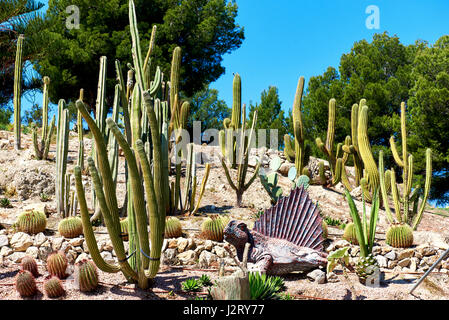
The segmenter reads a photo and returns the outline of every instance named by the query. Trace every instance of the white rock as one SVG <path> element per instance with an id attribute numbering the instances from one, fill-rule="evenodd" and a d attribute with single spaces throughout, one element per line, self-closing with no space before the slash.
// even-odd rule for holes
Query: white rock
<path id="1" fill-rule="evenodd" d="M 338 276 L 333 272 L 330 272 L 327 276 L 327 281 L 330 283 L 334 283 L 339 282 Z"/>
<path id="2" fill-rule="evenodd" d="M 219 246 L 215 246 L 214 251 L 217 256 L 221 258 L 224 258 L 227 254 L 227 253 L 224 248 Z"/>
<path id="3" fill-rule="evenodd" d="M 7 246 L 8 246 L 9 242 L 8 237 L 5 235 L 0 235 L 0 247 Z"/>
<path id="4" fill-rule="evenodd" d="M 45 234 L 41 232 L 34 236 L 34 241 L 33 245 L 36 247 L 38 247 L 42 245 L 47 239 L 48 238 L 44 235 Z"/>
<path id="5" fill-rule="evenodd" d="M 196 256 L 194 251 L 192 250 L 188 250 L 177 255 L 178 260 L 184 265 L 190 264 L 194 264 Z"/>
<path id="6" fill-rule="evenodd" d="M 398 254 L 397 260 L 404 260 L 402 259 L 413 257 L 414 251 L 414 249 L 407 249 L 400 251 Z"/>
<path id="7" fill-rule="evenodd" d="M 77 263 L 82 260 L 85 259 L 89 259 L 89 255 L 88 254 L 83 252 L 82 254 L 81 252 L 80 256 L 79 254 L 75 261 L 75 263 Z"/>
<path id="8" fill-rule="evenodd" d="M 199 260 L 198 263 L 201 268 L 206 268 L 210 267 L 211 264 L 218 261 L 218 257 L 214 254 L 209 251 L 205 250 L 201 252 L 201 253 L 198 260 Z"/>
<path id="9" fill-rule="evenodd" d="M 384 256 L 380 255 L 377 255 L 375 258 L 377 261 L 379 265 L 379 267 L 383 268 L 387 267 L 387 260 Z"/>
<path id="10" fill-rule="evenodd" d="M 74 238 L 69 241 L 70 245 L 75 246 L 73 247 L 81 246 L 83 244 L 84 240 L 83 238 Z"/>
<path id="11" fill-rule="evenodd" d="M 53 250 L 51 245 L 49 241 L 45 241 L 39 248 L 38 257 L 40 260 L 46 261 L 47 258 Z"/>
<path id="12" fill-rule="evenodd" d="M 64 238 L 62 237 L 57 237 L 52 239 L 52 247 L 54 251 L 60 250 L 61 247 L 64 241 Z"/>
<path id="13" fill-rule="evenodd" d="M 38 257 L 39 249 L 37 247 L 33 246 L 29 247 L 26 251 L 26 255 L 28 255 L 36 259 Z"/>
<path id="14" fill-rule="evenodd" d="M 178 261 L 178 259 L 176 255 L 177 254 L 176 249 L 172 248 L 167 248 L 169 249 L 166 249 L 163 256 L 163 260 L 164 264 L 171 265 L 173 265 L 177 263 Z"/>
<path id="15" fill-rule="evenodd" d="M 324 284 L 326 281 L 326 276 L 325 272 L 319 269 L 315 269 L 307 274 L 307 277 L 312 280 L 316 283 L 320 284 Z"/>
<path id="16" fill-rule="evenodd" d="M 400 260 L 398 263 L 399 266 L 405 268 L 403 267 L 408 267 L 410 265 L 411 261 L 411 259 L 410 258 L 407 258 Z"/>
<path id="17" fill-rule="evenodd" d="M 188 239 L 184 238 L 178 238 L 177 244 L 177 248 L 178 252 L 182 253 L 183 252 L 185 251 L 189 243 L 188 244 Z"/>
<path id="18" fill-rule="evenodd" d="M 8 256 L 8 259 L 16 263 L 20 263 L 22 260 L 26 255 L 26 253 L 22 252 L 14 252 L 14 253 Z"/>
<path id="19" fill-rule="evenodd" d="M 340 240 L 331 244 L 326 250 L 327 252 L 331 252 L 337 249 L 338 249 L 350 246 L 350 243 L 348 241 L 344 240 Z"/>
<path id="20" fill-rule="evenodd" d="M 205 250 L 212 251 L 213 247 L 213 242 L 211 240 L 207 240 L 204 242 L 204 246 Z"/>
<path id="21" fill-rule="evenodd" d="M 104 252 L 100 252 L 102 253 L 100 254 L 105 261 L 106 263 L 110 263 L 111 264 L 115 263 L 115 260 L 114 260 L 111 252 L 107 251 L 102 251 Z"/>
<path id="22" fill-rule="evenodd" d="M 0 249 L 0 255 L 4 257 L 5 257 L 13 253 L 14 251 L 10 248 L 5 246 Z"/>
<path id="23" fill-rule="evenodd" d="M 66 255 L 67 259 L 69 263 L 69 264 L 73 264 L 76 260 L 77 256 L 77 253 L 73 250 L 69 250 Z"/>
<path id="24" fill-rule="evenodd" d="M 27 248 L 33 245 L 33 241 L 30 235 L 27 234 L 22 232 L 17 232 L 12 237 L 10 242 L 11 246 L 15 251 L 20 252 L 26 251 Z"/>
<path id="25" fill-rule="evenodd" d="M 395 251 L 391 250 L 393 251 L 391 251 L 384 255 L 384 257 L 388 259 L 389 260 L 394 260 L 396 259 L 396 255 Z"/>

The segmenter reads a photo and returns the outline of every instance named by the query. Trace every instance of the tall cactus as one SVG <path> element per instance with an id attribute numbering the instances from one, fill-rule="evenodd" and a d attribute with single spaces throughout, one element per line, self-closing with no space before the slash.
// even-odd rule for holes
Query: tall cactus
<path id="1" fill-rule="evenodd" d="M 390 139 L 390 144 L 394 159 L 398 166 L 402 168 L 402 181 L 402 198 L 397 186 L 395 171 L 392 167 L 390 171 L 384 172 L 383 150 L 379 154 L 379 170 L 378 175 L 380 182 L 382 196 L 388 220 L 391 224 L 398 223 L 404 223 L 408 224 L 415 230 L 420 222 L 426 205 L 430 189 L 432 174 L 432 151 L 428 148 L 426 151 L 426 174 L 424 191 L 420 207 L 419 204 L 419 198 L 422 188 L 418 185 L 413 188 L 413 156 L 407 153 L 406 107 L 403 101 L 401 104 L 401 129 L 402 151 L 402 157 L 400 156 L 393 135 Z M 393 215 L 389 206 L 388 190 L 390 188 L 395 210 L 395 218 Z M 390 184 L 386 179 L 390 176 Z"/>
<path id="2" fill-rule="evenodd" d="M 295 146 L 295 165 L 297 172 L 297 176 L 301 175 L 304 165 L 304 156 L 305 152 L 304 143 L 304 136 L 302 120 L 301 115 L 301 106 L 304 84 L 304 77 L 301 76 L 299 79 L 295 96 L 292 113 L 294 130 Z"/>
<path id="3" fill-rule="evenodd" d="M 14 84 L 14 129 L 15 141 L 14 146 L 17 151 L 21 148 L 21 111 L 22 77 L 22 68 L 23 64 L 22 59 L 22 49 L 23 45 L 24 35 L 19 35 L 17 42 L 16 57 L 15 61 Z"/>
<path id="4" fill-rule="evenodd" d="M 35 151 L 35 155 L 36 159 L 42 160 L 46 160 L 48 156 L 49 149 L 51 141 L 55 127 L 55 117 L 54 115 L 50 124 L 50 128 L 48 128 L 48 108 L 49 100 L 48 93 L 50 81 L 49 77 L 45 76 L 43 79 L 44 84 L 43 93 L 43 98 L 42 121 L 42 136 L 40 145 L 39 146 L 37 135 L 37 131 L 35 127 L 33 129 L 33 135 L 32 133 L 34 147 Z"/>
<path id="5" fill-rule="evenodd" d="M 246 177 L 248 168 L 249 152 L 251 147 L 252 137 L 257 119 L 257 112 L 254 112 L 251 130 L 247 138 L 246 119 L 246 108 L 245 104 L 241 108 L 241 81 L 240 77 L 237 73 L 234 77 L 233 87 L 234 101 L 232 112 L 232 119 L 226 118 L 224 121 L 225 131 L 220 132 L 220 142 L 222 153 L 221 162 L 224 169 L 226 177 L 230 185 L 236 192 L 236 203 L 237 207 L 241 207 L 243 194 L 257 177 L 260 166 L 260 162 L 257 163 L 252 177 L 246 183 Z M 237 167 L 237 180 L 235 184 L 232 179 L 228 168 L 226 164 L 226 159 Z"/>
<path id="6" fill-rule="evenodd" d="M 77 110 L 77 122 L 78 142 L 78 150 L 77 165 L 82 169 L 80 170 L 84 171 L 84 144 L 83 125 L 83 121 L 81 113 Z M 84 91 L 82 88 L 80 91 L 80 95 L 79 100 L 83 101 L 84 95 Z"/>
<path id="7" fill-rule="evenodd" d="M 65 210 L 65 199 L 66 193 L 65 188 L 65 184 L 67 165 L 68 144 L 69 132 L 69 110 L 65 108 L 65 101 L 61 99 L 58 104 L 58 117 L 57 134 L 56 157 L 56 189 L 57 209 L 57 213 L 64 217 L 65 217 L 69 214 Z"/>

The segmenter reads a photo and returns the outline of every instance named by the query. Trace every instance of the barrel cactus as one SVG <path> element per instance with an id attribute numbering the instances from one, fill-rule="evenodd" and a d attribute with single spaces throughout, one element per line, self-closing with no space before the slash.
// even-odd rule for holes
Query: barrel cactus
<path id="1" fill-rule="evenodd" d="M 181 223 L 179 219 L 175 217 L 169 217 L 166 219 L 165 230 L 165 238 L 174 238 L 181 237 L 182 235 L 182 227 Z"/>
<path id="2" fill-rule="evenodd" d="M 18 231 L 24 232 L 30 234 L 36 234 L 45 231 L 47 220 L 45 213 L 38 211 L 33 210 L 31 211 L 26 211 L 21 213 L 17 219 L 16 224 Z"/>
<path id="3" fill-rule="evenodd" d="M 344 230 L 343 239 L 353 244 L 358 245 L 355 226 L 353 222 L 347 224 Z"/>
<path id="4" fill-rule="evenodd" d="M 322 235 L 323 239 L 327 239 L 328 237 L 328 223 L 327 225 L 326 221 L 322 220 Z"/>
<path id="5" fill-rule="evenodd" d="M 25 270 L 21 270 L 17 275 L 15 281 L 16 290 L 17 290 L 22 297 L 29 297 L 35 295 L 37 291 L 37 288 L 35 280 L 31 272 Z"/>
<path id="6" fill-rule="evenodd" d="M 73 238 L 77 237 L 83 233 L 83 227 L 81 218 L 77 217 L 69 217 L 62 220 L 61 220 L 58 226 L 58 230 L 61 235 L 66 238 Z"/>
<path id="7" fill-rule="evenodd" d="M 224 233 L 224 229 L 229 221 L 229 218 L 216 215 L 208 218 L 206 218 L 201 227 L 202 230 L 202 234 L 206 239 L 214 241 L 221 242 L 223 241 Z"/>
<path id="8" fill-rule="evenodd" d="M 75 280 L 79 287 L 80 291 L 85 292 L 93 291 L 98 285 L 98 274 L 96 266 L 93 262 L 86 259 L 84 259 L 76 264 L 75 275 Z"/>
<path id="9" fill-rule="evenodd" d="M 413 242 L 413 231 L 411 227 L 407 224 L 403 223 L 404 224 L 395 224 L 391 225 L 387 231 L 386 236 L 386 243 L 391 246 L 399 248 L 407 248 L 412 246 Z"/>
<path id="10" fill-rule="evenodd" d="M 25 256 L 22 260 L 21 264 L 22 270 L 27 271 L 28 271 L 35 277 L 39 276 L 38 267 L 36 262 L 35 259 L 30 256 Z"/>
<path id="11" fill-rule="evenodd" d="M 49 298 L 57 298 L 63 296 L 65 293 L 62 283 L 57 277 L 53 276 L 52 275 L 49 279 L 45 280 L 43 285 L 44 291 Z"/>
<path id="12" fill-rule="evenodd" d="M 65 255 L 62 251 L 58 251 L 60 252 L 55 252 L 49 255 L 47 259 L 47 269 L 50 274 L 55 276 L 61 279 L 65 278 L 67 276 L 66 271 L 68 265 L 68 261 Z"/>

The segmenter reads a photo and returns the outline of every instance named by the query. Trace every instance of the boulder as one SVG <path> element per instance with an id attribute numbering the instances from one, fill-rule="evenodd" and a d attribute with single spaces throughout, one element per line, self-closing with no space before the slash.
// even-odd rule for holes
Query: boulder
<path id="1" fill-rule="evenodd" d="M 323 271 L 319 269 L 315 269 L 307 274 L 307 277 L 315 282 L 315 283 L 320 284 L 324 284 L 326 281 L 326 273 Z"/>
<path id="2" fill-rule="evenodd" d="M 27 250 L 27 248 L 33 245 L 33 241 L 30 235 L 27 234 L 23 232 L 16 232 L 11 239 L 10 244 L 13 249 L 18 252 L 23 252 Z"/>

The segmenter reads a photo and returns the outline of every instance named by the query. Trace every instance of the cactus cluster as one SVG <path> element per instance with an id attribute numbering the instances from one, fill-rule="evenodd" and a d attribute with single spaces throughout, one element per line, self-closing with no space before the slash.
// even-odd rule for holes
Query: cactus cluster
<path id="1" fill-rule="evenodd" d="M 233 82 L 233 98 L 232 117 L 224 119 L 223 124 L 225 129 L 220 131 L 219 136 L 219 142 L 222 153 L 221 162 L 224 169 L 227 180 L 231 187 L 236 193 L 236 206 L 241 208 L 242 202 L 242 197 L 244 193 L 256 179 L 261 164 L 258 162 L 256 166 L 252 177 L 246 183 L 246 177 L 248 170 L 249 149 L 250 151 L 255 126 L 257 121 L 257 111 L 254 112 L 251 130 L 247 138 L 246 119 L 246 105 L 241 103 L 241 80 L 240 75 L 236 73 Z M 236 183 L 232 180 L 230 172 L 226 163 L 226 159 L 230 162 L 231 168 L 237 168 L 237 179 Z"/>
<path id="2" fill-rule="evenodd" d="M 34 210 L 29 211 L 25 211 L 19 215 L 16 222 L 16 226 L 18 231 L 23 232 L 30 234 L 36 234 L 45 231 L 47 222 L 47 219 L 45 213 Z"/>
<path id="3" fill-rule="evenodd" d="M 96 289 L 98 285 L 98 274 L 97 269 L 94 263 L 89 260 L 83 259 L 76 264 L 75 269 L 75 280 L 78 286 L 80 291 L 84 292 L 88 292 L 92 291 Z"/>
<path id="4" fill-rule="evenodd" d="M 222 242 L 224 237 L 224 229 L 229 221 L 229 217 L 223 216 L 214 215 L 207 218 L 203 221 L 201 228 L 203 237 L 209 240 L 220 242 Z"/>
<path id="5" fill-rule="evenodd" d="M 77 217 L 68 217 L 60 221 L 58 227 L 59 234 L 66 238 L 73 238 L 77 237 L 83 233 L 83 229 L 82 222 L 81 218 Z"/>
<path id="6" fill-rule="evenodd" d="M 356 230 L 353 222 L 350 222 L 345 226 L 344 233 L 342 237 L 345 240 L 351 243 L 351 244 L 358 245 Z"/>
<path id="7" fill-rule="evenodd" d="M 54 252 L 50 254 L 47 258 L 47 269 L 51 276 L 52 275 L 57 277 L 60 279 L 64 279 L 67 275 L 66 271 L 68 266 L 68 261 L 65 255 L 62 251 L 58 251 L 60 252 Z"/>
<path id="8" fill-rule="evenodd" d="M 165 225 L 165 230 L 164 234 L 165 238 L 174 238 L 181 237 L 182 235 L 182 227 L 181 223 L 179 219 L 175 217 L 167 217 Z"/>
<path id="9" fill-rule="evenodd" d="M 377 174 L 380 184 L 382 196 L 388 221 L 392 224 L 391 229 L 392 245 L 398 241 L 399 245 L 406 244 L 411 245 L 413 241 L 408 234 L 409 230 L 405 231 L 406 226 L 399 228 L 396 224 L 406 224 L 410 226 L 412 230 L 416 229 L 421 220 L 427 201 L 429 195 L 432 175 L 432 151 L 428 148 L 426 151 L 426 174 L 424 190 L 418 185 L 413 186 L 413 155 L 408 154 L 407 147 L 406 106 L 404 102 L 401 105 L 401 126 L 402 156 L 399 154 L 394 137 L 390 137 L 390 144 L 394 159 L 396 163 L 402 170 L 402 190 L 400 191 L 396 182 L 396 174 L 394 168 L 384 171 L 384 167 L 383 150 L 379 154 L 379 170 Z M 395 215 L 393 215 L 389 205 L 389 192 L 393 200 Z M 407 233 L 407 240 L 392 240 L 404 237 Z M 419 198 L 422 194 L 422 199 Z"/>

